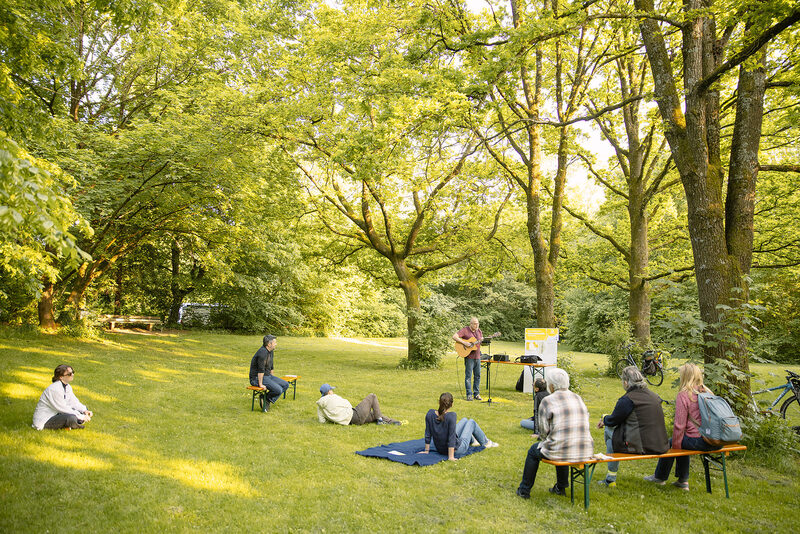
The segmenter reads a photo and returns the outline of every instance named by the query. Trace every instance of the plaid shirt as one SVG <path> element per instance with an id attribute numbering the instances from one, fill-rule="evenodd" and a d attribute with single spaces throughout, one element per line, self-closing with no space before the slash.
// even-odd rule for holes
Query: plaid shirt
<path id="1" fill-rule="evenodd" d="M 589 415 L 588 411 L 580 396 L 568 390 L 557 390 L 541 400 L 539 411 L 538 429 L 540 434 L 544 439 L 541 448 L 542 455 L 550 460 L 565 461 L 577 461 L 589 459 L 593 453 L 593 440 L 590 434 Z"/>

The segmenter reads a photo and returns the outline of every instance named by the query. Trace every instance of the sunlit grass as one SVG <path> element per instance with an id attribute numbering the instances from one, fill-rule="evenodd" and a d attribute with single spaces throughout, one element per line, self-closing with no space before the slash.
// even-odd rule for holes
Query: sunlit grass
<path id="1" fill-rule="evenodd" d="M 89 342 L 46 335 L 9 336 L 0 347 L 0 532 L 147 532 L 208 530 L 217 532 L 261 530 L 331 532 L 423 532 L 686 531 L 678 517 L 692 517 L 692 529 L 707 532 L 772 529 L 796 511 L 797 485 L 792 477 L 763 467 L 752 455 L 728 464 L 732 499 L 725 500 L 720 476 L 714 475 L 714 495 L 705 494 L 700 462 L 693 462 L 690 494 L 645 484 L 640 477 L 652 473 L 654 462 L 631 462 L 622 466 L 617 491 L 593 488 L 590 512 L 546 492 L 554 479 L 553 469 L 543 465 L 529 502 L 514 496 L 531 436 L 518 425 L 532 410 L 531 396 L 514 391 L 520 367 L 492 365 L 492 404 L 463 401 L 462 361 L 452 354 L 438 370 L 411 372 L 396 369 L 405 339 L 361 339 L 362 343 L 316 338 L 279 338 L 275 374 L 299 374 L 297 400 L 280 400 L 268 414 L 250 410 L 251 397 L 246 388 L 250 358 L 260 344 L 260 337 L 198 333 L 139 335 L 113 333 Z M 459 461 L 418 468 L 356 456 L 355 451 L 378 444 L 420 438 L 424 430 L 423 416 L 444 390 L 456 395 L 455 412 L 475 419 L 500 446 Z M 32 412 L 41 391 L 49 384 L 54 366 L 64 362 L 76 366 L 75 392 L 96 414 L 83 431 L 37 431 L 30 428 Z M 410 421 L 408 425 L 347 427 L 317 424 L 314 404 L 323 381 L 337 386 L 337 392 L 355 403 L 371 391 L 377 394 L 386 415 Z M 602 355 L 570 353 L 593 421 L 610 410 L 622 392 L 618 380 L 602 376 L 606 360 Z M 782 366 L 753 366 L 770 384 L 782 381 Z M 495 341 L 492 352 L 521 355 L 519 344 Z M 676 394 L 669 378 L 655 391 L 670 400 Z M 596 450 L 602 450 L 600 430 L 593 429 Z M 52 513 L 64 509 L 70 512 L 54 524 Z"/>

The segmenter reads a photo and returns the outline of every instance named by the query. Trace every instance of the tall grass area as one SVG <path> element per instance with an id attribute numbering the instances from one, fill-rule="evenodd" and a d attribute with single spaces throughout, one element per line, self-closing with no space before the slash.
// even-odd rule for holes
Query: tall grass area
<path id="1" fill-rule="evenodd" d="M 693 459 L 689 493 L 644 482 L 642 476 L 653 473 L 654 461 L 623 462 L 617 489 L 602 489 L 594 483 L 590 510 L 546 492 L 556 479 L 552 466 L 542 465 L 529 502 L 514 496 L 532 437 L 518 423 L 532 413 L 531 396 L 514 391 L 520 367 L 492 365 L 492 404 L 463 401 L 463 364 L 452 355 L 438 371 L 400 371 L 395 366 L 404 354 L 404 340 L 374 340 L 389 347 L 318 338 L 280 338 L 276 354 L 276 374 L 300 374 L 296 400 L 282 399 L 267 413 L 250 410 L 251 398 L 246 388 L 250 358 L 260 345 L 260 337 L 202 333 L 164 334 L 103 334 L 99 340 L 83 341 L 57 336 L 1 330 L 0 339 L 0 532 L 308 531 L 313 532 L 513 532 L 598 531 L 721 532 L 770 530 L 798 513 L 797 459 L 792 460 L 792 469 L 775 470 L 751 452 L 728 462 L 731 499 L 725 499 L 721 474 L 714 474 L 714 494 L 705 493 L 701 463 Z M 445 390 L 454 393 L 456 414 L 474 418 L 499 446 L 460 460 L 422 468 L 358 456 L 354 452 L 371 446 L 423 437 L 425 413 Z M 34 431 L 29 424 L 36 401 L 60 362 L 75 366 L 75 393 L 96 415 L 82 431 Z M 354 403 L 374 391 L 386 415 L 409 422 L 402 426 L 342 426 L 317 423 L 315 405 L 323 381 L 337 386 L 336 392 Z M 618 380 L 603 376 L 606 358 L 601 355 L 571 353 L 591 419 L 596 452 L 604 449 L 600 430 L 593 427 L 600 415 L 611 411 L 622 391 Z M 655 390 L 664 398 L 675 399 L 674 374 Z M 521 347 L 497 341 L 492 349 L 519 355 Z M 604 476 L 606 467 L 599 467 L 594 479 Z M 774 384 L 783 379 L 776 366 Z"/>

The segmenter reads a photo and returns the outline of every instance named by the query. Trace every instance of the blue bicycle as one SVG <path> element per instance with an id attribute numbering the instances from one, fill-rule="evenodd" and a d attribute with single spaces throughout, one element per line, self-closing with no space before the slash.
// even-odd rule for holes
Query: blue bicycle
<path id="1" fill-rule="evenodd" d="M 800 433 L 800 375 L 786 369 L 786 383 L 781 385 L 752 392 L 751 395 L 754 409 L 759 413 L 768 413 L 775 414 L 773 408 L 779 404 L 783 398 L 788 396 L 780 408 L 780 415 L 791 426 Z M 760 408 L 754 396 L 766 393 L 773 391 L 782 391 L 779 395 L 770 405 L 766 410 Z"/>

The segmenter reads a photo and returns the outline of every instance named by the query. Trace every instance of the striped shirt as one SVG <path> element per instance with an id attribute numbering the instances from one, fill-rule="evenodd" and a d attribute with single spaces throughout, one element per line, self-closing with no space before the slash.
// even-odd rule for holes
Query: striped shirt
<path id="1" fill-rule="evenodd" d="M 593 453 L 593 440 L 590 434 L 589 415 L 588 411 L 580 396 L 568 390 L 557 390 L 541 400 L 539 411 L 538 429 L 543 441 L 541 448 L 542 455 L 550 460 L 565 461 L 577 461 L 589 459 Z"/>

